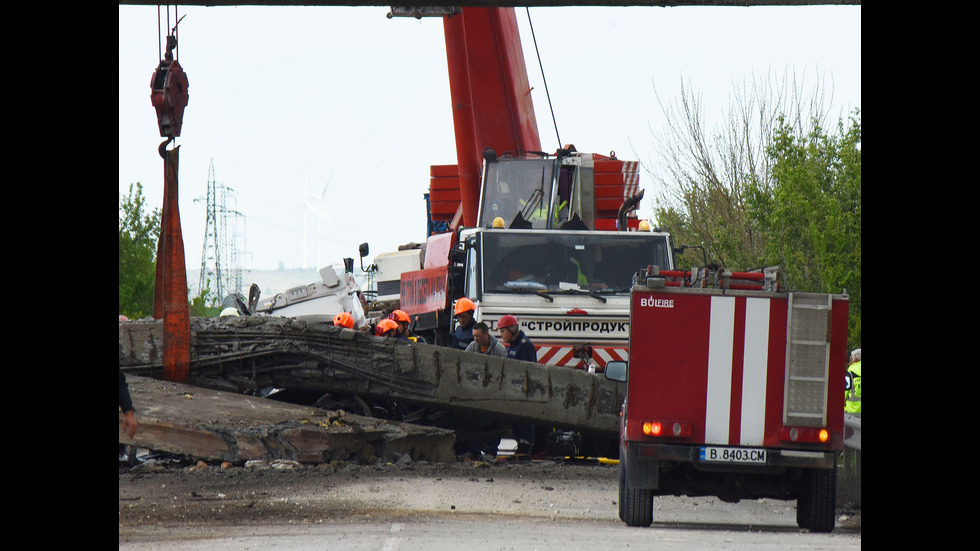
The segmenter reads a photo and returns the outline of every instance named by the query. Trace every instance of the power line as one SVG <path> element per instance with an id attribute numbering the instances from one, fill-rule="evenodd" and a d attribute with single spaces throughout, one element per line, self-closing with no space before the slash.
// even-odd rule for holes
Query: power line
<path id="1" fill-rule="evenodd" d="M 213 282 L 215 286 L 213 304 L 218 302 L 231 293 L 242 294 L 242 270 L 239 259 L 240 251 L 238 245 L 239 237 L 238 228 L 240 219 L 244 228 L 245 216 L 236 210 L 227 208 L 228 195 L 235 190 L 215 181 L 213 159 L 210 161 L 206 198 L 207 203 L 205 234 L 200 271 L 199 292 L 203 292 L 208 284 Z M 241 235 L 244 241 L 244 230 Z"/>

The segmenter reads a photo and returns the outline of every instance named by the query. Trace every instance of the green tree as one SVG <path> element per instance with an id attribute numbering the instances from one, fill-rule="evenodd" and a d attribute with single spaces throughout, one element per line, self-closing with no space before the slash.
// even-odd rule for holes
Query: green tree
<path id="1" fill-rule="evenodd" d="M 193 317 L 215 317 L 219 315 L 220 311 L 220 307 L 210 288 L 211 281 L 209 277 L 205 282 L 204 287 L 200 290 L 198 295 L 192 298 L 189 304 L 189 315 Z"/>
<path id="2" fill-rule="evenodd" d="M 120 196 L 119 212 L 119 312 L 132 319 L 136 319 L 152 315 L 153 311 L 155 276 L 155 260 L 157 245 L 161 230 L 161 209 L 156 209 L 148 213 L 144 212 L 145 204 L 141 183 L 137 182 L 134 189 L 134 184 L 130 184 L 128 194 Z"/>
<path id="3" fill-rule="evenodd" d="M 807 95 L 795 75 L 786 74 L 781 81 L 770 77 L 735 90 L 724 124 L 710 133 L 705 127 L 700 97 L 682 83 L 679 101 L 668 106 L 657 98 L 668 121 L 664 131 L 653 137 L 662 158 L 663 176 L 650 171 L 653 181 L 660 186 L 660 195 L 653 212 L 658 225 L 670 231 L 678 245 L 703 245 L 708 261 L 737 271 L 778 264 L 791 290 L 836 293 L 846 291 L 850 298 L 849 348 L 859 347 L 861 334 L 860 241 L 861 125 L 859 108 L 854 111 L 846 127 L 843 118 L 837 122 L 837 134 L 825 131 L 830 112 L 823 108 L 823 87 L 819 81 Z M 703 265 L 701 251 L 689 250 L 678 258 L 679 267 Z"/>
<path id="4" fill-rule="evenodd" d="M 815 122 L 806 134 L 780 116 L 767 152 L 771 160 L 771 177 L 765 185 L 755 182 L 747 193 L 747 209 L 766 241 L 764 263 L 781 265 L 791 288 L 803 291 L 836 293 L 846 290 L 850 298 L 849 348 L 860 346 L 861 338 L 861 128 L 860 110 L 855 108 L 845 129 L 844 120 L 838 121 L 837 134 L 829 134 Z"/>
<path id="5" fill-rule="evenodd" d="M 652 178 L 661 188 L 653 214 L 659 225 L 671 231 L 677 244 L 703 246 L 710 261 L 732 269 L 745 270 L 760 267 L 767 242 L 746 208 L 747 191 L 761 185 L 767 188 L 771 172 L 771 158 L 766 152 L 780 114 L 789 114 L 788 120 L 800 121 L 800 129 L 812 120 L 819 124 L 827 116 L 823 104 L 823 86 L 819 81 L 809 96 L 802 94 L 803 79 L 787 72 L 780 79 L 771 74 L 735 89 L 728 109 L 724 113 L 724 123 L 711 131 L 706 127 L 700 95 L 682 81 L 679 99 L 668 105 L 657 95 L 666 123 L 664 130 L 653 136 L 662 160 L 656 166 L 663 168 L 663 174 L 651 173 Z M 700 251 L 689 251 L 678 260 L 681 266 L 702 265 L 703 261 Z"/>

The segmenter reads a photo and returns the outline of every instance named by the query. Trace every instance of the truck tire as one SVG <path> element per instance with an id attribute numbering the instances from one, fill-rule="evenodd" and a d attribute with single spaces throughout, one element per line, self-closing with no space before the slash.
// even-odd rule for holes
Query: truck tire
<path id="1" fill-rule="evenodd" d="M 836 512 L 836 463 L 832 469 L 805 469 L 803 479 L 803 487 L 797 501 L 797 523 L 800 528 L 804 528 L 814 532 L 828 533 L 834 529 Z"/>
<path id="2" fill-rule="evenodd" d="M 620 501 L 619 505 L 620 517 L 628 526 L 641 527 L 648 527 L 652 524 L 653 504 L 653 491 L 649 489 L 638 489 L 630 487 L 627 480 L 625 462 L 620 460 Z"/>
<path id="3" fill-rule="evenodd" d="M 624 461 L 619 461 L 619 484 L 618 490 L 619 494 L 618 505 L 618 515 L 621 521 L 625 522 L 626 518 L 625 513 L 625 470 Z"/>

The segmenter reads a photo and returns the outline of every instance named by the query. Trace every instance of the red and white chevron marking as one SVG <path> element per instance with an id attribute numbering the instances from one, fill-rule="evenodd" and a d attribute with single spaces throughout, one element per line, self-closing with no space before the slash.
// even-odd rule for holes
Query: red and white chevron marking
<path id="1" fill-rule="evenodd" d="M 538 363 L 549 365 L 586 369 L 584 361 L 574 355 L 574 347 L 557 345 L 536 345 Z M 595 346 L 593 350 L 593 359 L 599 367 L 604 367 L 610 361 L 621 360 L 628 361 L 628 347 L 601 347 Z"/>
<path id="2" fill-rule="evenodd" d="M 638 161 L 623 161 L 624 198 L 629 198 L 638 191 L 639 180 Z"/>

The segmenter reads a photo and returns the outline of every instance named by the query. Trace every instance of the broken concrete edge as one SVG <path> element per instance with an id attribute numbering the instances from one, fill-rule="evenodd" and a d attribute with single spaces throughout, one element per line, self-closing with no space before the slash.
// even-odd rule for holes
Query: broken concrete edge
<path id="1" fill-rule="evenodd" d="M 383 339 L 323 323 L 264 316 L 253 316 L 245 318 L 214 319 L 192 318 L 192 364 L 221 362 L 222 357 L 229 364 L 221 368 L 224 385 L 233 386 L 254 372 L 233 373 L 232 362 L 261 350 L 296 355 L 297 366 L 307 360 L 318 362 L 317 368 L 290 367 L 265 376 L 264 381 L 252 380 L 254 386 L 283 386 L 401 401 L 511 418 L 516 422 L 530 422 L 609 437 L 618 436 L 619 415 L 625 394 L 625 385 L 581 370 L 555 369 L 550 366 L 504 358 L 493 358 L 437 346 L 421 344 L 399 346 Z M 140 322 L 120 322 L 120 366 L 138 366 L 144 374 L 153 376 L 146 367 L 162 365 L 161 354 L 162 322 L 146 320 Z M 353 354 L 349 345 L 336 346 L 336 336 L 356 346 L 361 355 Z M 212 364 L 196 373 L 202 375 L 215 369 Z"/>
<path id="2" fill-rule="evenodd" d="M 335 411 L 278 402 L 270 400 L 128 375 L 127 379 L 136 404 L 139 426 L 132 440 L 123 431 L 123 414 L 119 413 L 119 443 L 201 459 L 242 464 L 249 461 L 291 460 L 306 464 L 345 462 L 372 464 L 379 460 L 395 461 L 406 455 L 414 461 L 455 462 L 455 434 L 450 430 L 382 420 Z M 259 421 L 249 415 L 258 414 Z"/>

